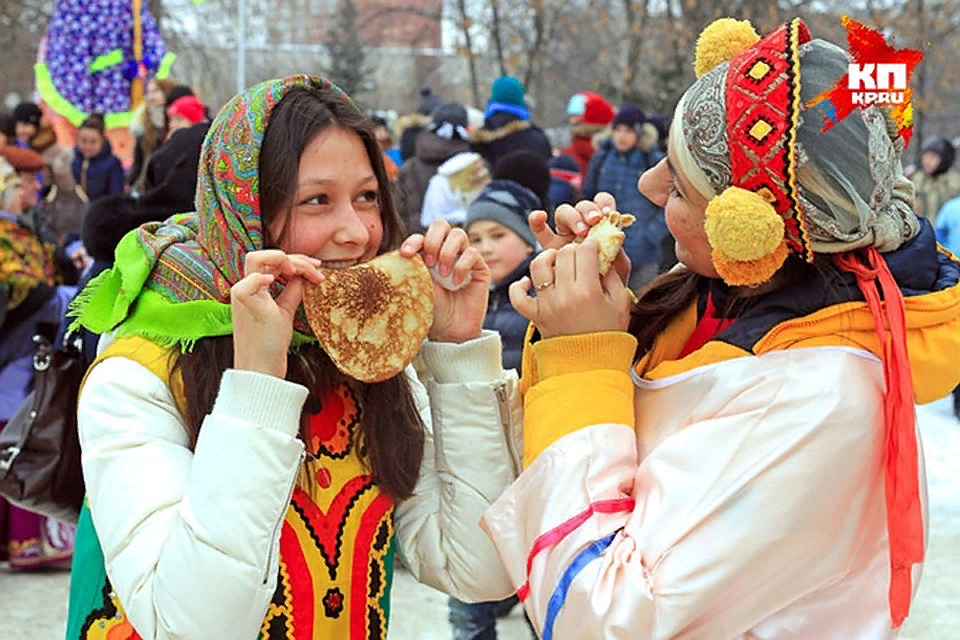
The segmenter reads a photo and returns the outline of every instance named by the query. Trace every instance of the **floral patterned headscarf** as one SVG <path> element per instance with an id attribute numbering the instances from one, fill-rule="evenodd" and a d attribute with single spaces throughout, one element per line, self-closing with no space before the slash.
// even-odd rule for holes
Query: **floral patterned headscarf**
<path id="1" fill-rule="evenodd" d="M 225 105 L 212 124 L 202 147 L 194 213 L 176 215 L 162 223 L 149 223 L 127 234 L 117 247 L 115 265 L 88 285 L 76 302 L 72 313 L 79 323 L 97 334 L 113 330 L 118 337 L 139 335 L 165 347 L 178 345 L 188 352 L 197 339 L 232 334 L 230 288 L 242 278 L 245 254 L 264 248 L 259 192 L 259 162 L 261 145 L 272 110 L 292 88 L 302 86 L 333 90 L 350 102 L 345 93 L 325 79 L 305 74 L 264 82 L 237 96 Z M 301 320 L 296 323 L 295 344 L 313 340 L 309 327 Z"/>

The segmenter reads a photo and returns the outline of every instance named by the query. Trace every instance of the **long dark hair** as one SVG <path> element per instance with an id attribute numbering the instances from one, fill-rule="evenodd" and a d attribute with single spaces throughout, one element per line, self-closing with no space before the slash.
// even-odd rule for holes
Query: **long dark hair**
<path id="1" fill-rule="evenodd" d="M 336 92 L 313 87 L 298 87 L 290 90 L 274 108 L 264 134 L 259 163 L 260 204 L 265 247 L 275 247 L 278 239 L 269 237 L 270 222 L 282 218 L 284 230 L 288 225 L 294 202 L 300 157 L 310 141 L 328 128 L 337 127 L 357 134 L 363 143 L 379 185 L 380 209 L 384 232 L 380 252 L 396 248 L 403 239 L 403 228 L 392 200 L 386 170 L 369 120 Z M 313 345 L 289 352 L 286 379 L 304 385 L 321 401 L 340 384 L 347 384 L 359 400 L 360 428 L 353 444 L 378 486 L 396 501 L 411 497 L 418 477 L 424 449 L 425 430 L 414 400 L 410 382 L 404 373 L 380 383 L 368 384 L 353 380 L 339 371 L 319 346 Z M 194 444 L 204 419 L 212 410 L 223 373 L 233 366 L 233 336 L 199 339 L 193 350 L 178 357 L 177 366 L 182 375 L 186 400 L 185 417 L 191 440 Z M 300 438 L 306 443 L 310 443 L 308 414 L 304 411 L 300 424 Z"/>
<path id="2" fill-rule="evenodd" d="M 677 316 L 691 305 L 708 285 L 710 279 L 685 267 L 680 267 L 664 274 L 653 280 L 639 296 L 638 302 L 632 310 L 628 332 L 637 338 L 638 344 L 634 359 L 634 365 L 653 349 L 657 338 Z M 779 290 L 813 278 L 823 282 L 824 287 L 836 286 L 837 269 L 829 256 L 816 255 L 813 263 L 809 263 L 792 253 L 770 282 L 770 290 Z M 718 310 L 725 317 L 737 317 L 763 300 L 764 294 L 758 294 L 742 289 L 731 293 L 723 309 Z"/>

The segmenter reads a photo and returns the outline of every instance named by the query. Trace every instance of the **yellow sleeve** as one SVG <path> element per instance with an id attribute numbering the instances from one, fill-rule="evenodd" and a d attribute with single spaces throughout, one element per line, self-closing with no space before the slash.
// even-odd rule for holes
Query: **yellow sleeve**
<path id="1" fill-rule="evenodd" d="M 596 424 L 611 423 L 634 426 L 634 385 L 629 374 L 637 343 L 631 334 L 619 332 L 599 333 L 551 338 L 527 346 L 530 358 L 536 366 L 537 380 L 528 390 L 524 399 L 524 465 L 529 466 L 542 451 L 561 438 L 582 428 Z"/>

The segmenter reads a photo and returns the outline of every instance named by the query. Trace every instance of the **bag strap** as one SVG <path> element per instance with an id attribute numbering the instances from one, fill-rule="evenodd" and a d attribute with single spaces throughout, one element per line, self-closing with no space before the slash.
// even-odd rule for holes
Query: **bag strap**
<path id="1" fill-rule="evenodd" d="M 184 392 L 182 376 L 179 370 L 171 377 L 175 360 L 173 351 L 159 346 L 144 338 L 137 336 L 132 336 L 115 340 L 100 354 L 96 358 L 88 368 L 80 385 L 78 393 L 78 399 L 85 383 L 92 370 L 99 364 L 107 359 L 114 357 L 123 357 L 138 363 L 145 367 L 171 388 L 176 403 L 181 414 L 185 414 L 186 401 Z"/>

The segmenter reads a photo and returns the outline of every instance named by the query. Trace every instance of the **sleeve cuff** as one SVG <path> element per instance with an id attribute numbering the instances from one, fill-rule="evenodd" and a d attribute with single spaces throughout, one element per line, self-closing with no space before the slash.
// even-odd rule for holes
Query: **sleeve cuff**
<path id="1" fill-rule="evenodd" d="M 587 334 L 556 337 L 538 341 L 532 344 L 538 381 L 561 375 L 605 369 L 627 372 L 631 369 L 637 345 L 636 337 L 624 332 L 603 332 Z"/>
<path id="2" fill-rule="evenodd" d="M 299 430 L 301 411 L 309 393 L 307 387 L 272 376 L 255 372 L 232 369 L 224 371 L 217 397 L 211 415 L 244 422 L 296 436 Z"/>
<path id="3" fill-rule="evenodd" d="M 478 383 L 493 382 L 503 378 L 502 359 L 502 348 L 499 334 L 493 331 L 484 330 L 481 337 L 459 344 L 427 341 L 422 348 L 420 354 L 429 372 L 438 383 Z"/>

